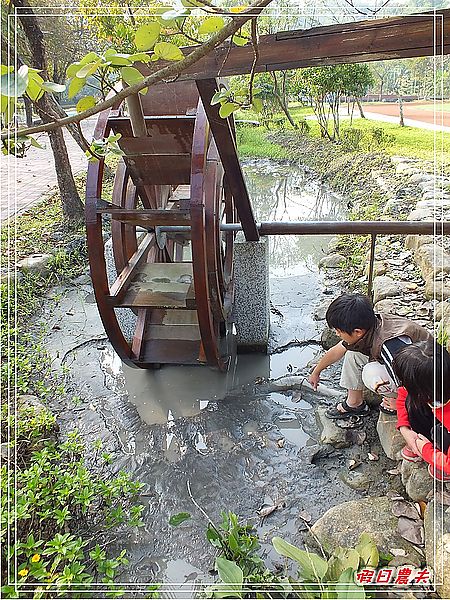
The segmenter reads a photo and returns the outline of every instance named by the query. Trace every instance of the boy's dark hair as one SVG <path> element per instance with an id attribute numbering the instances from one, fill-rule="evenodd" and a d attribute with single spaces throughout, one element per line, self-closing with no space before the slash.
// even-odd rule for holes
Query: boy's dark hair
<path id="1" fill-rule="evenodd" d="M 423 341 L 408 345 L 400 350 L 395 356 L 392 363 L 394 372 L 399 381 L 407 390 L 412 402 L 417 406 L 429 403 L 443 404 L 450 399 L 450 356 L 446 349 L 435 341 Z"/>
<path id="2" fill-rule="evenodd" d="M 326 313 L 326 320 L 330 328 L 335 328 L 350 334 L 356 329 L 370 330 L 376 323 L 376 318 L 371 301 L 368 297 L 362 294 L 357 293 L 355 294 L 344 294 L 334 300 L 330 305 Z"/>

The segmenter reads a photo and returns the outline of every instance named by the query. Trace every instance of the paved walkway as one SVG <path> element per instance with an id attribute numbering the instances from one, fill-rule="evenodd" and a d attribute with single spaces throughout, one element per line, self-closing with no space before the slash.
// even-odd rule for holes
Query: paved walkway
<path id="1" fill-rule="evenodd" d="M 1 155 L 0 160 L 0 216 L 2 221 L 7 219 L 13 215 L 22 213 L 38 201 L 44 194 L 57 185 L 53 155 L 47 134 L 40 134 L 36 137 L 41 145 L 45 145 L 45 150 L 40 150 L 32 146 L 23 159 Z M 71 164 L 74 174 L 87 168 L 87 158 L 68 132 L 64 129 L 64 134 L 68 149 Z M 95 117 L 83 123 L 82 128 L 86 139 L 91 140 L 96 121 Z"/>

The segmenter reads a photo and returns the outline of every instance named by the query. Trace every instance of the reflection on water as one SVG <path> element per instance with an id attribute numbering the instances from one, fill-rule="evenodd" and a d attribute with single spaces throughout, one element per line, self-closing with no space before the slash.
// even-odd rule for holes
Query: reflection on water
<path id="1" fill-rule="evenodd" d="M 257 221 L 330 221 L 341 220 L 345 214 L 345 207 L 342 199 L 309 175 L 304 169 L 270 160 L 253 159 L 243 161 L 243 170 Z M 332 236 L 319 235 L 311 236 L 270 236 L 270 264 L 272 276 L 301 275 L 317 272 L 317 264 L 324 255 L 327 245 Z"/>

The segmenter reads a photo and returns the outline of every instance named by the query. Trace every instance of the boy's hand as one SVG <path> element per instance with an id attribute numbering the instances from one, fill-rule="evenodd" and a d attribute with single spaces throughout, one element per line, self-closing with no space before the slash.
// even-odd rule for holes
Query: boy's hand
<path id="1" fill-rule="evenodd" d="M 317 389 L 320 379 L 320 373 L 316 373 L 315 370 L 313 370 L 308 379 L 309 382 L 312 386 L 314 391 L 317 391 Z"/>
<path id="2" fill-rule="evenodd" d="M 416 445 L 417 451 L 421 454 L 422 454 L 423 448 L 427 443 L 431 443 L 430 440 L 421 434 L 418 434 L 417 437 L 416 441 Z"/>

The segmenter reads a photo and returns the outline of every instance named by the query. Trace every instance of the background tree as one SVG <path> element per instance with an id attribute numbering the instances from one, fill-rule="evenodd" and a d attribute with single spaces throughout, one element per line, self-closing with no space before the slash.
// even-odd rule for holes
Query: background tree
<path id="1" fill-rule="evenodd" d="M 373 78 L 367 65 L 362 64 L 340 65 L 321 67 L 311 67 L 297 70 L 297 90 L 310 98 L 317 119 L 319 124 L 322 137 L 327 138 L 332 141 L 338 141 L 340 137 L 340 130 L 339 109 L 342 96 L 351 95 L 357 98 L 365 94 L 369 86 L 373 84 Z"/>

